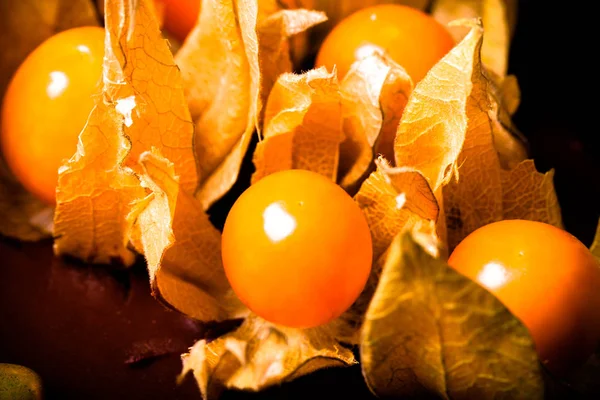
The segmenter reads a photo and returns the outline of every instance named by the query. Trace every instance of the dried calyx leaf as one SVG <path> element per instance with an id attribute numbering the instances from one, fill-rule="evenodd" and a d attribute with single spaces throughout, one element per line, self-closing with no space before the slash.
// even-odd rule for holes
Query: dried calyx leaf
<path id="1" fill-rule="evenodd" d="M 497 0 L 435 0 L 432 5 L 432 15 L 440 22 L 445 25 L 452 21 L 462 19 L 481 18 L 485 32 L 485 36 L 483 40 L 482 59 L 484 65 L 500 77 L 506 76 L 510 43 L 516 20 L 517 5 L 515 1 Z M 456 27 L 449 30 L 458 42 L 469 32 L 467 27 Z"/>
<path id="2" fill-rule="evenodd" d="M 385 160 L 380 158 L 377 162 L 377 168 L 362 185 L 355 197 L 357 203 L 364 213 L 370 229 L 373 242 L 373 257 L 376 261 L 387 249 L 395 236 L 407 227 L 411 227 L 418 223 L 427 224 L 429 220 L 434 223 L 438 220 L 439 206 L 433 192 L 426 179 L 418 170 L 407 167 L 392 168 Z"/>
<path id="3" fill-rule="evenodd" d="M 0 101 L 3 96 L 13 74 L 29 53 L 45 40 L 58 32 L 78 26 L 96 26 L 98 22 L 93 6 L 89 1 L 79 0 L 51 0 L 45 1 L 24 0 L 20 1 L 0 1 L 0 46 L 5 50 L 0 55 Z M 52 231 L 53 208 L 42 202 L 25 190 L 10 172 L 0 156 L 0 234 L 22 240 L 38 240 L 50 236 Z"/>
<path id="4" fill-rule="evenodd" d="M 448 182 L 457 166 L 457 159 L 463 145 L 467 128 L 467 116 L 464 110 L 472 87 L 471 76 L 475 61 L 474 50 L 480 46 L 482 31 L 480 25 L 472 28 L 468 35 L 431 69 L 425 77 L 415 88 L 405 108 L 395 139 L 395 157 L 396 165 L 414 168 L 421 171 L 428 181 L 434 193 Z"/>
<path id="5" fill-rule="evenodd" d="M 289 73 L 281 75 L 270 93 L 265 110 L 263 140 L 258 143 L 253 159 L 256 169 L 251 181 L 255 182 L 263 177 L 275 172 L 288 169 L 307 169 L 321 174 L 333 180 L 336 178 L 339 158 L 339 145 L 343 138 L 341 123 L 341 109 L 339 89 L 335 72 L 330 74 L 324 67 L 299 75 Z"/>
<path id="6" fill-rule="evenodd" d="M 238 329 L 210 342 L 203 340 L 197 342 L 183 358 L 183 370 L 181 378 L 191 371 L 197 380 L 204 399 L 215 398 L 225 388 L 230 388 L 254 391 L 308 374 L 322 368 L 356 364 L 352 351 L 340 345 L 328 331 L 327 326 L 305 330 L 275 326 L 255 316 L 246 319 Z"/>
<path id="7" fill-rule="evenodd" d="M 378 287 L 365 317 L 360 351 L 363 373 L 371 390 L 378 395 L 407 398 L 430 398 L 434 396 L 449 399 L 499 398 L 524 399 L 542 399 L 544 388 L 536 352 L 527 330 L 494 296 L 478 285 L 458 273 L 441 260 L 435 258 L 422 247 L 410 233 L 403 233 L 396 238 L 382 261 L 383 269 Z M 427 240 L 419 240 L 429 249 L 428 236 L 419 235 Z"/>
<path id="8" fill-rule="evenodd" d="M 202 5 L 199 21 L 177 54 L 177 63 L 181 68 L 191 113 L 196 126 L 195 141 L 202 181 L 197 195 L 205 209 L 226 193 L 236 181 L 243 158 L 248 148 L 252 136 L 262 114 L 262 107 L 273 83 L 281 73 L 292 71 L 287 42 L 289 36 L 296 34 L 326 19 L 323 14 L 304 10 L 280 11 L 275 1 L 244 0 L 236 2 L 229 0 L 205 0 Z"/>
<path id="9" fill-rule="evenodd" d="M 467 235 L 479 227 L 499 220 L 516 218 L 541 221 L 560 227 L 562 225 L 559 207 L 552 181 L 553 173 L 541 174 L 536 171 L 533 161 L 527 160 L 518 163 L 513 169 L 505 170 L 495 147 L 494 134 L 500 125 L 495 118 L 493 100 L 494 82 L 488 79 L 481 64 L 481 27 L 474 25 L 465 41 L 474 33 L 469 52 L 464 54 L 472 68 L 463 71 L 470 82 L 470 90 L 465 98 L 465 108 L 458 112 L 459 118 L 466 118 L 468 122 L 462 149 L 458 158 L 456 179 L 452 180 L 443 188 L 444 208 L 446 216 L 449 248 L 453 248 Z"/>
<path id="10" fill-rule="evenodd" d="M 490 95 L 494 97 L 491 111 L 492 115 L 495 145 L 504 167 L 512 167 L 527 158 L 527 151 L 524 138 L 517 130 L 510 119 L 518 107 L 520 99 L 520 93 L 515 76 L 506 76 L 510 44 L 516 21 L 517 3 L 513 0 L 435 0 L 432 6 L 432 15 L 443 24 L 447 24 L 459 19 L 481 18 L 485 31 L 481 52 L 481 59 L 487 73 L 494 82 L 494 90 L 490 91 Z M 449 29 L 457 41 L 461 40 L 468 32 L 469 26 L 453 26 Z"/>
<path id="11" fill-rule="evenodd" d="M 139 159 L 144 170 L 141 176 L 142 184 L 152 191 L 151 195 L 137 204 L 130 218 L 135 218 L 143 252 L 146 257 L 153 295 L 168 305 L 200 321 L 221 321 L 245 316 L 246 310 L 232 292 L 222 267 L 220 250 L 221 238 L 220 232 L 214 228 L 198 201 L 180 185 L 173 163 L 155 152 L 144 152 Z"/>
<path id="12" fill-rule="evenodd" d="M 340 162 L 338 177 L 341 186 L 347 189 L 353 188 L 370 169 L 373 162 L 374 152 L 382 153 L 388 160 L 393 161 L 393 139 L 403 111 L 413 87 L 412 81 L 404 69 L 389 58 L 379 53 L 376 53 L 354 63 L 340 85 L 343 119 L 343 129 L 346 137 L 340 148 Z"/>
<path id="13" fill-rule="evenodd" d="M 193 126 L 184 96 L 178 67 L 174 62 L 167 43 L 162 37 L 149 0 L 130 2 L 107 0 L 105 11 L 106 38 L 103 91 L 80 137 L 77 153 L 60 169 L 57 193 L 57 208 L 55 218 L 55 251 L 59 254 L 68 254 L 89 262 L 102 263 L 117 261 L 127 265 L 132 263 L 134 256 L 127 246 L 132 234 L 131 220 L 127 219 L 133 202 L 146 196 L 146 190 L 142 187 L 136 174 L 143 171 L 137 160 L 143 152 L 155 148 L 173 164 L 182 190 L 193 191 L 198 181 L 193 145 Z M 133 243 L 139 243 L 139 238 L 133 238 Z"/>

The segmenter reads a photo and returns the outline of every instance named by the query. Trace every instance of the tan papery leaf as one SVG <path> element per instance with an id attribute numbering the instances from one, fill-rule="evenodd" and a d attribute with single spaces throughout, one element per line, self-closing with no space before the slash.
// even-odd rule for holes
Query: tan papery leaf
<path id="1" fill-rule="evenodd" d="M 395 239 L 383 260 L 383 268 L 379 284 L 365 317 L 360 351 L 363 374 L 371 390 L 379 396 L 397 398 L 487 399 L 494 398 L 529 399 L 542 399 L 544 390 L 537 354 L 527 330 L 494 296 L 478 285 L 458 273 L 441 260 L 435 258 L 418 243 L 411 233 L 402 233 Z"/>
<path id="2" fill-rule="evenodd" d="M 263 140 L 258 143 L 253 159 L 256 169 L 251 179 L 254 183 L 263 177 L 275 172 L 288 169 L 305 169 L 319 173 L 333 180 L 336 178 L 339 158 L 339 144 L 343 139 L 342 128 L 340 94 L 335 72 L 329 73 L 323 67 L 298 75 L 289 73 L 281 75 L 271 92 L 265 110 Z"/>
<path id="3" fill-rule="evenodd" d="M 308 374 L 320 368 L 352 365 L 356 363 L 352 351 L 340 345 L 325 327 L 302 330 L 273 325 L 255 316 L 246 319 L 238 329 L 210 342 L 203 340 L 197 342 L 183 358 L 183 368 L 182 377 L 193 371 L 204 399 L 216 398 L 224 388 L 230 388 L 255 391 Z"/>
<path id="4" fill-rule="evenodd" d="M 292 70 L 287 41 L 289 37 L 325 20 L 323 13 L 304 10 L 279 11 L 279 6 L 275 0 L 244 0 L 237 2 L 229 0 L 203 0 L 199 21 L 177 54 L 177 64 L 181 67 L 191 113 L 196 126 L 195 143 L 202 180 L 200 189 L 197 194 L 205 209 L 225 194 L 235 182 L 255 129 L 260 127 L 263 105 L 273 84 L 279 75 Z"/>
<path id="5" fill-rule="evenodd" d="M 433 192 L 424 176 L 417 170 L 406 167 L 393 168 L 383 159 L 378 159 L 377 168 L 362 185 L 355 197 L 356 201 L 365 214 L 371 232 L 373 243 L 373 257 L 376 261 L 387 249 L 395 236 L 406 227 L 411 227 L 418 223 L 438 220 L 439 207 Z"/>
<path id="6" fill-rule="evenodd" d="M 369 170 L 373 162 L 374 152 L 379 151 L 389 160 L 393 162 L 393 139 L 403 111 L 413 87 L 412 81 L 404 69 L 386 56 L 376 53 L 364 59 L 355 62 L 341 83 L 340 87 L 342 103 L 343 121 L 343 129 L 346 137 L 340 148 L 340 164 L 338 174 L 340 185 L 345 188 L 353 188 Z"/>
<path id="7" fill-rule="evenodd" d="M 418 169 L 427 179 L 434 192 L 447 183 L 458 166 L 457 159 L 464 143 L 468 120 L 465 111 L 472 88 L 471 76 L 476 62 L 475 54 L 480 46 L 483 32 L 481 26 L 474 22 L 468 35 L 431 69 L 424 79 L 419 82 L 413 91 L 404 111 L 395 139 L 395 151 L 396 165 Z"/>
<path id="8" fill-rule="evenodd" d="M 162 37 L 149 0 L 130 2 L 106 0 L 105 23 L 107 33 L 103 76 L 104 82 L 103 92 L 82 133 L 76 154 L 60 169 L 55 220 L 55 253 L 67 254 L 89 262 L 102 263 L 117 261 L 129 266 L 133 261 L 133 254 L 127 247 L 131 232 L 131 224 L 127 219 L 132 203 L 146 195 L 135 174 L 142 172 L 138 160 L 142 152 L 155 148 L 173 163 L 183 190 L 193 191 L 198 181 L 193 145 L 193 127 L 183 92 L 181 78 L 167 43 Z"/>
<path id="9" fill-rule="evenodd" d="M 144 152 L 139 159 L 144 171 L 141 176 L 142 184 L 153 192 L 149 198 L 143 200 L 133 212 L 143 251 L 146 257 L 153 294 L 169 306 L 189 316 L 202 321 L 221 321 L 243 316 L 248 312 L 232 292 L 221 264 L 221 234 L 210 222 L 199 201 L 183 189 L 175 172 L 175 167 L 171 162 L 155 152 Z"/>

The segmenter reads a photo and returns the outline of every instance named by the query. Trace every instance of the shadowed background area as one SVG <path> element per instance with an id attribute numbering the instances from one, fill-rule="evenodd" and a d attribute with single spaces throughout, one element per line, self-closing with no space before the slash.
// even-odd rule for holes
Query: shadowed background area
<path id="1" fill-rule="evenodd" d="M 53 259 L 51 243 L 25 244 L 0 239 L 0 361 L 25 365 L 42 375 L 47 399 L 200 399 L 192 378 L 177 388 L 174 380 L 180 369 L 179 355 L 204 333 L 198 325 L 174 312 L 168 311 L 150 297 L 146 274 L 142 263 L 128 271 L 107 271 Z M 517 75 L 522 91 L 522 104 L 514 119 L 517 126 L 528 139 L 538 170 L 556 169 L 555 181 L 566 228 L 588 246 L 591 242 L 600 212 L 600 153 L 594 139 L 598 132 L 594 97 L 596 93 L 596 64 L 592 62 L 592 24 L 585 21 L 591 13 L 578 3 L 565 3 L 558 7 L 531 0 L 521 0 L 518 23 L 511 51 L 509 72 Z M 319 372 L 258 394 L 227 392 L 223 399 L 270 399 L 318 397 L 372 399 L 362 379 L 359 367 Z M 212 210 L 215 221 L 222 220 L 231 198 L 223 201 L 220 209 Z"/>

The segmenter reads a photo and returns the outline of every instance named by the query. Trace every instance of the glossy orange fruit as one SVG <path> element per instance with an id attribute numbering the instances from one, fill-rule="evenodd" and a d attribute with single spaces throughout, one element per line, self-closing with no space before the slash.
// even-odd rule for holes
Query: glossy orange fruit
<path id="1" fill-rule="evenodd" d="M 287 170 L 269 175 L 248 188 L 236 201 L 227 217 L 222 236 L 222 258 L 226 274 L 233 289 L 243 303 L 258 315 L 271 322 L 292 327 L 307 328 L 324 324 L 341 315 L 357 298 L 365 285 L 371 269 L 372 247 L 370 232 L 364 215 L 352 198 L 339 186 L 319 174 L 303 170 Z"/>
<path id="2" fill-rule="evenodd" d="M 159 12 L 164 18 L 164 29 L 173 35 L 177 39 L 183 42 L 192 29 L 194 27 L 199 16 L 201 0 L 155 0 L 155 3 Z"/>
<path id="3" fill-rule="evenodd" d="M 55 192 L 58 176 L 58 170 L 64 160 L 69 158 L 75 153 L 79 134 L 85 124 L 94 104 L 94 96 L 100 88 L 104 50 L 104 29 L 97 27 L 80 27 L 61 32 L 49 38 L 35 49 L 24 61 L 13 76 L 3 100 L 0 123 L 2 151 L 8 166 L 24 187 L 44 201 L 51 204 L 55 202 Z"/>
<path id="4" fill-rule="evenodd" d="M 453 251 L 448 262 L 455 269 L 488 289 L 516 316 L 527 326 L 531 334 L 541 361 L 554 373 L 563 374 L 584 362 L 593 352 L 600 342 L 600 265 L 588 249 L 576 238 L 565 231 L 544 223 L 521 220 L 506 220 L 484 226 L 467 236 Z"/>
<path id="5" fill-rule="evenodd" d="M 400 65 L 404 67 L 415 83 L 421 80 L 427 73 L 454 45 L 454 40 L 445 27 L 428 14 L 409 6 L 390 4 L 383 4 L 362 9 L 341 20 L 328 35 L 319 50 L 316 61 L 316 66 L 326 66 L 330 71 L 336 64 L 339 78 L 342 79 L 355 61 L 365 57 L 376 51 L 384 52 Z"/>

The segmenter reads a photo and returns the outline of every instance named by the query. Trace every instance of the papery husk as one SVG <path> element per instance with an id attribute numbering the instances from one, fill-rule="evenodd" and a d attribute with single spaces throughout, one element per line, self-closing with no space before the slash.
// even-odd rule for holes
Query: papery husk
<path id="1" fill-rule="evenodd" d="M 302 330 L 277 326 L 252 315 L 236 330 L 212 341 L 200 340 L 183 357 L 183 369 L 180 379 L 190 372 L 193 373 L 204 399 L 216 399 L 225 388 L 252 391 L 258 391 L 270 386 L 302 376 L 323 368 L 354 365 L 356 361 L 351 350 L 340 345 L 335 338 L 335 334 L 327 326 Z"/>
<path id="2" fill-rule="evenodd" d="M 506 76 L 510 44 L 516 23 L 517 3 L 513 0 L 434 0 L 431 9 L 432 16 L 445 25 L 452 21 L 463 19 L 481 18 L 484 29 L 486 33 L 483 40 L 482 55 L 482 63 L 500 77 Z M 456 41 L 461 41 L 468 32 L 466 27 L 455 27 L 450 29 Z"/>
<path id="3" fill-rule="evenodd" d="M 532 160 L 525 160 L 518 163 L 511 169 L 506 170 L 497 151 L 494 135 L 500 125 L 493 112 L 496 106 L 493 102 L 494 81 L 488 78 L 480 61 L 479 48 L 474 48 L 473 56 L 474 62 L 470 79 L 472 86 L 466 105 L 465 113 L 468 123 L 465 139 L 458 161 L 456 177 L 443 190 L 445 211 L 448 224 L 448 244 L 450 251 L 465 237 L 474 230 L 489 223 L 505 219 L 524 219 L 545 222 L 562 228 L 561 214 L 553 183 L 553 170 L 545 174 L 538 173 Z"/>
<path id="4" fill-rule="evenodd" d="M 320 174 L 332 180 L 336 178 L 339 159 L 339 145 L 343 139 L 341 105 L 339 89 L 335 72 L 329 73 L 322 67 L 299 75 L 290 73 L 281 75 L 271 92 L 265 110 L 263 140 L 258 143 L 253 159 L 256 170 L 252 176 L 253 183 L 272 173 L 289 169 L 306 169 Z"/>
<path id="5" fill-rule="evenodd" d="M 198 165 L 202 179 L 197 196 L 206 209 L 225 194 L 234 184 L 254 132 L 259 126 L 263 106 L 272 84 L 282 72 L 291 72 L 292 67 L 287 50 L 287 40 L 289 36 L 296 34 L 325 19 L 324 14 L 301 10 L 281 11 L 279 5 L 274 1 L 243 0 L 238 2 L 227 0 L 203 0 L 199 21 L 177 54 L 176 60 L 182 71 L 190 111 L 196 127 L 195 146 L 198 157 Z"/>
<path id="6" fill-rule="evenodd" d="M 135 228 L 140 238 L 141 250 L 146 258 L 153 295 L 167 305 L 197 320 L 205 322 L 229 320 L 245 316 L 248 312 L 233 293 L 225 275 L 221 261 L 221 234 L 210 222 L 199 201 L 182 187 L 176 174 L 174 164 L 154 151 L 142 153 L 139 161 L 143 168 L 143 172 L 140 177 L 143 185 L 152 191 L 151 195 L 137 203 L 129 217 L 135 220 Z"/>
<path id="7" fill-rule="evenodd" d="M 338 179 L 341 186 L 351 191 L 372 168 L 373 164 L 374 154 L 381 153 L 388 160 L 393 162 L 393 139 L 403 111 L 413 88 L 412 80 L 403 68 L 388 57 L 379 53 L 375 53 L 353 64 L 340 85 L 343 119 L 343 129 L 346 137 L 340 148 L 340 164 L 338 172 Z"/>
<path id="8" fill-rule="evenodd" d="M 528 152 L 525 138 L 516 128 L 512 122 L 511 117 L 518 107 L 520 100 L 520 92 L 516 77 L 512 75 L 507 76 L 508 60 L 512 36 L 516 22 L 517 6 L 516 1 L 512 0 L 435 0 L 432 5 L 432 15 L 440 22 L 445 25 L 459 19 L 481 18 L 485 32 L 481 52 L 481 59 L 489 78 L 494 81 L 494 90 L 490 91 L 492 107 L 490 111 L 494 126 L 494 142 L 502 164 L 506 168 L 512 168 L 528 157 Z M 469 30 L 467 26 L 458 26 L 454 25 L 448 29 L 457 41 L 462 40 Z"/>
<path id="9" fill-rule="evenodd" d="M 355 196 L 355 200 L 364 213 L 371 232 L 373 244 L 373 259 L 377 260 L 387 249 L 395 236 L 407 227 L 413 226 L 418 223 L 437 222 L 440 209 L 435 196 L 427 180 L 420 171 L 406 167 L 392 168 L 385 159 L 380 158 L 377 162 L 377 168 L 362 185 L 359 191 Z"/>
<path id="10" fill-rule="evenodd" d="M 49 0 L 45 1 L 29 0 L 0 2 L 0 47 L 5 50 L 0 55 L 0 99 L 2 98 L 13 74 L 28 55 L 32 51 L 45 40 L 56 33 L 79 26 L 98 26 L 98 20 L 91 2 L 80 0 Z M 9 170 L 0 155 L 0 234 L 20 240 L 35 241 L 50 237 L 52 233 L 54 207 L 46 204 L 25 190 Z"/>
<path id="11" fill-rule="evenodd" d="M 57 193 L 57 207 L 55 217 L 55 254 L 69 255 L 87 262 L 132 265 L 136 256 L 128 247 L 133 225 L 127 218 L 134 202 L 145 197 L 147 193 L 136 175 L 143 171 L 137 160 L 143 152 L 155 148 L 171 161 L 183 190 L 193 192 L 198 182 L 193 145 L 194 128 L 184 95 L 179 70 L 174 61 L 167 42 L 162 38 L 150 0 L 131 2 L 107 0 L 105 11 L 106 44 L 103 74 L 104 86 L 86 126 L 81 134 L 76 154 L 60 169 Z"/>
<path id="12" fill-rule="evenodd" d="M 360 352 L 362 369 L 368 386 L 377 396 L 399 398 L 487 399 L 492 398 L 543 399 L 544 387 L 536 352 L 526 327 L 519 321 L 490 293 L 474 282 L 461 275 L 437 257 L 436 239 L 429 234 L 408 231 L 398 235 L 381 261 L 382 271 L 379 284 L 365 317 Z"/>

